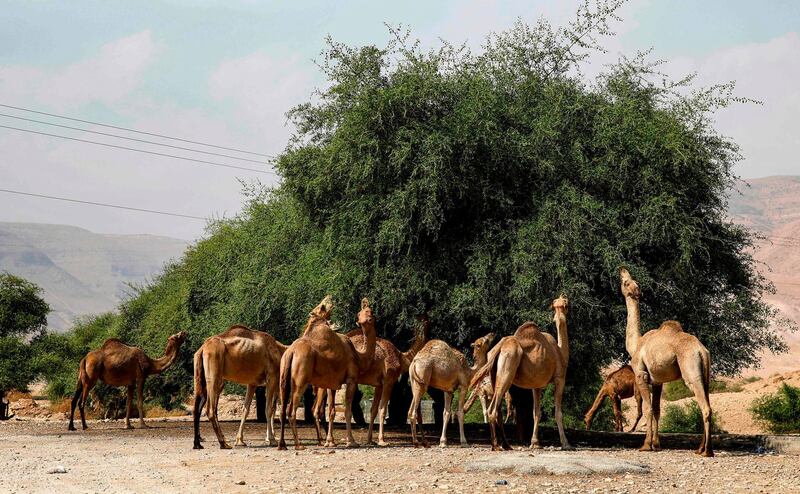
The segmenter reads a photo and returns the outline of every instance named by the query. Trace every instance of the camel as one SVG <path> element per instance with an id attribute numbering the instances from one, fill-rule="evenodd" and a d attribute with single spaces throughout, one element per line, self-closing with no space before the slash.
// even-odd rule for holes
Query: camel
<path id="1" fill-rule="evenodd" d="M 641 294 L 638 284 L 623 266 L 620 271 L 622 293 L 625 298 L 627 309 L 626 338 L 626 349 L 631 357 L 631 363 L 635 376 L 636 386 L 648 411 L 646 440 L 639 451 L 660 451 L 658 428 L 660 416 L 660 399 L 663 384 L 682 378 L 687 386 L 692 390 L 703 416 L 704 426 L 703 438 L 696 453 L 708 457 L 714 456 L 711 443 L 711 409 L 709 397 L 710 373 L 710 353 L 696 337 L 685 332 L 678 321 L 670 320 L 663 322 L 660 327 L 641 335 L 640 325 L 639 301 Z"/>
<path id="2" fill-rule="evenodd" d="M 372 362 L 364 371 L 360 372 L 357 378 L 357 384 L 373 386 L 374 390 L 367 435 L 366 444 L 375 445 L 372 439 L 375 419 L 379 414 L 378 446 L 387 446 L 384 436 L 384 425 L 387 405 L 392 392 L 393 387 L 403 373 L 407 372 L 412 360 L 428 339 L 430 322 L 427 315 L 419 315 L 418 319 L 422 324 L 422 328 L 409 350 L 401 353 L 390 341 L 382 338 L 376 338 L 376 347 Z M 322 392 L 317 392 L 314 408 L 314 412 L 318 443 L 322 446 L 321 429 L 322 407 L 325 396 Z M 366 343 L 363 332 L 357 328 L 346 334 L 355 347 L 364 347 Z"/>
<path id="3" fill-rule="evenodd" d="M 592 406 L 585 415 L 584 421 L 586 425 L 586 430 L 589 430 L 594 416 L 607 396 L 612 404 L 615 417 L 615 431 L 619 432 L 623 432 L 623 421 L 621 407 L 621 400 L 634 397 L 637 405 L 637 417 L 629 432 L 634 432 L 642 416 L 642 398 L 635 384 L 635 376 L 631 365 L 625 365 L 609 374 L 605 379 Z"/>
<path id="4" fill-rule="evenodd" d="M 494 339 L 494 333 L 490 333 L 472 342 L 474 364 L 470 368 L 464 355 L 441 340 L 430 340 L 416 355 L 409 368 L 409 379 L 412 389 L 413 397 L 408 414 L 414 448 L 418 446 L 416 426 L 419 423 L 423 446 L 428 446 L 421 420 L 420 403 L 429 386 L 443 391 L 445 396 L 442 433 L 440 439 L 440 447 L 447 447 L 446 432 L 451 413 L 452 398 L 455 390 L 460 389 L 457 413 L 459 423 L 460 443 L 464 448 L 468 445 L 464 432 L 464 414 L 469 410 L 464 408 L 468 385 L 475 372 L 485 364 L 487 353 Z"/>
<path id="5" fill-rule="evenodd" d="M 493 393 L 493 387 L 492 382 L 489 376 L 486 376 L 481 383 L 477 390 L 481 405 L 484 423 L 488 423 L 488 404 Z M 515 413 L 512 402 L 512 398 L 510 392 L 507 392 L 504 398 L 506 405 L 506 411 L 505 422 L 516 420 Z"/>
<path id="6" fill-rule="evenodd" d="M 80 362 L 77 387 L 71 403 L 70 416 L 68 430 L 74 431 L 74 417 L 76 404 L 79 408 L 83 430 L 87 429 L 85 418 L 85 403 L 89 393 L 99 379 L 109 386 L 127 386 L 126 429 L 132 429 L 130 418 L 134 388 L 137 392 L 137 407 L 140 424 L 144 429 L 149 427 L 144 421 L 143 394 L 144 382 L 148 376 L 162 373 L 173 364 L 180 348 L 186 338 L 186 331 L 169 336 L 163 356 L 157 359 L 150 358 L 140 348 L 127 345 L 115 338 L 106 340 L 99 350 L 90 351 Z"/>
<path id="7" fill-rule="evenodd" d="M 549 334 L 543 332 L 532 322 L 526 322 L 517 329 L 514 335 L 502 338 L 489 354 L 486 364 L 475 374 L 468 388 L 473 389 L 487 376 L 491 376 L 495 383 L 494 392 L 489 405 L 489 420 L 493 452 L 500 449 L 497 439 L 496 429 L 499 425 L 502 438 L 502 449 L 511 449 L 506 438 L 502 422 L 498 421 L 501 400 L 512 384 L 521 388 L 533 390 L 534 410 L 534 425 L 530 448 L 539 448 L 538 429 L 541 413 L 542 390 L 550 383 L 554 383 L 555 418 L 558 426 L 562 449 L 572 449 L 564 433 L 561 401 L 562 402 L 569 352 L 567 325 L 568 299 L 562 294 L 552 304 L 557 331 L 557 341 Z M 474 391 L 465 408 L 470 406 L 478 393 Z"/>
<path id="8" fill-rule="evenodd" d="M 357 447 L 351 428 L 352 400 L 359 374 L 366 371 L 371 365 L 375 355 L 376 337 L 374 326 L 374 317 L 367 298 L 362 300 L 357 322 L 365 337 L 365 349 L 357 350 L 349 337 L 332 331 L 328 321 L 333 305 L 330 297 L 326 297 L 311 314 L 302 336 L 290 345 L 281 359 L 280 375 L 281 431 L 279 445 L 279 450 L 285 450 L 284 430 L 288 412 L 296 449 L 304 449 L 299 440 L 296 425 L 296 411 L 307 384 L 328 390 L 328 400 L 329 416 L 326 446 L 335 446 L 333 435 L 333 426 L 335 411 L 335 393 L 343 384 L 347 384 L 345 403 L 346 447 Z"/>
<path id="9" fill-rule="evenodd" d="M 274 441 L 273 419 L 277 393 L 280 359 L 287 347 L 265 332 L 252 330 L 242 325 L 234 325 L 222 333 L 208 337 L 194 355 L 195 396 L 193 410 L 194 432 L 194 449 L 203 449 L 199 431 L 199 422 L 203 407 L 207 404 L 206 414 L 218 439 L 221 449 L 230 449 L 218 423 L 217 412 L 219 398 L 226 380 L 247 386 L 243 413 L 234 446 L 246 446 L 243 436 L 244 426 L 255 391 L 258 386 L 266 385 L 267 421 L 266 443 L 271 446 Z"/>

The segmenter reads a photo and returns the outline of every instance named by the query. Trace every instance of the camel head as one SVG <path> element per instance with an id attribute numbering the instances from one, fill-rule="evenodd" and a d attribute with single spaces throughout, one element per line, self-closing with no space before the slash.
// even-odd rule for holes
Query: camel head
<path id="1" fill-rule="evenodd" d="M 561 312 L 565 314 L 568 312 L 569 301 L 565 294 L 561 293 L 559 297 L 554 300 L 551 305 L 551 309 L 552 309 L 557 313 Z"/>
<path id="2" fill-rule="evenodd" d="M 637 301 L 640 298 L 641 294 L 638 284 L 631 276 L 627 269 L 623 267 L 620 267 L 621 287 L 621 291 L 624 297 L 628 298 L 629 297 Z"/>
<path id="3" fill-rule="evenodd" d="M 168 342 L 178 347 L 183 344 L 187 337 L 187 331 L 182 331 L 172 335 L 168 338 Z"/>
<path id="4" fill-rule="evenodd" d="M 358 314 L 357 319 L 358 326 L 363 328 L 363 325 L 370 324 L 374 322 L 374 318 L 372 310 L 369 305 L 369 300 L 365 296 L 361 303 L 361 309 Z"/>
<path id="5" fill-rule="evenodd" d="M 488 350 L 494 339 L 495 335 L 493 332 L 479 338 L 469 345 L 473 348 L 473 356 L 474 356 L 488 352 Z"/>
<path id="6" fill-rule="evenodd" d="M 326 295 L 324 299 L 308 314 L 312 317 L 317 318 L 324 320 L 328 320 L 332 312 L 333 306 L 334 305 L 332 297 L 330 295 Z"/>

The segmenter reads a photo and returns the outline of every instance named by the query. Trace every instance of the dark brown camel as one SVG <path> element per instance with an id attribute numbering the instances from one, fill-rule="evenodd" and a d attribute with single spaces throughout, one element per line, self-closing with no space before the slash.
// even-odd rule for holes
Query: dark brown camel
<path id="1" fill-rule="evenodd" d="M 85 418 L 85 403 L 89 393 L 99 379 L 109 386 L 127 386 L 126 428 L 131 430 L 130 417 L 134 387 L 137 391 L 137 406 L 141 427 L 149 427 L 144 423 L 143 390 L 144 382 L 148 376 L 162 373 L 174 363 L 178 352 L 186 337 L 186 331 L 169 336 L 163 357 L 156 359 L 149 358 L 140 348 L 127 345 L 117 339 L 108 339 L 99 350 L 90 351 L 80 362 L 77 388 L 72 400 L 68 430 L 74 431 L 74 415 L 76 404 L 79 408 L 83 430 L 87 429 Z"/>
<path id="2" fill-rule="evenodd" d="M 586 430 L 589 430 L 594 416 L 607 396 L 610 400 L 614 409 L 615 419 L 615 431 L 619 432 L 623 432 L 623 420 L 621 408 L 621 400 L 634 397 L 637 405 L 637 416 L 630 431 L 634 432 L 642 416 L 642 398 L 635 385 L 635 375 L 630 365 L 624 365 L 607 376 L 590 410 L 586 413 L 584 421 L 586 425 Z"/>

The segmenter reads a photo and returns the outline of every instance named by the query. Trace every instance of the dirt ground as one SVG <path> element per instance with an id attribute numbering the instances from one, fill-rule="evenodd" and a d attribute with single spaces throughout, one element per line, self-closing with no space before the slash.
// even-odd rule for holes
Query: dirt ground
<path id="1" fill-rule="evenodd" d="M 219 450 L 208 422 L 202 425 L 206 449 L 199 451 L 192 450 L 191 423 L 184 420 L 152 419 L 152 429 L 123 430 L 121 422 L 91 422 L 89 431 L 66 433 L 66 422 L 31 420 L 0 422 L 0 492 L 18 493 L 27 492 L 167 492 L 188 491 L 250 493 L 275 492 L 600 492 L 722 492 L 727 493 L 800 492 L 800 461 L 799 457 L 718 452 L 717 458 L 701 458 L 688 451 L 667 451 L 648 453 L 620 449 L 592 450 L 590 454 L 644 463 L 651 473 L 604 476 L 523 475 L 507 472 L 479 473 L 463 471 L 463 463 L 490 455 L 505 454 L 490 452 L 484 438 L 469 448 L 460 447 L 417 449 L 410 447 L 408 432 L 392 431 L 388 438 L 391 446 L 384 448 L 371 447 L 326 449 L 312 445 L 313 429 L 301 428 L 301 436 L 308 448 L 303 451 L 278 451 L 264 446 L 264 424 L 248 423 L 245 434 L 249 447 L 230 450 Z M 227 437 L 232 441 L 237 424 L 230 422 L 222 424 Z M 356 439 L 363 443 L 365 431 L 356 428 Z M 62 465 L 67 473 L 46 473 Z M 343 439 L 343 430 L 336 430 L 337 441 Z M 586 448 L 565 454 L 586 454 Z"/>

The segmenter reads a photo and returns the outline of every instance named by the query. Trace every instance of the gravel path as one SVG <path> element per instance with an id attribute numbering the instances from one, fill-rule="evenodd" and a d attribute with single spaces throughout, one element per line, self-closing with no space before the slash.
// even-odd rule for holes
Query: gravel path
<path id="1" fill-rule="evenodd" d="M 388 448 L 327 449 L 309 445 L 314 429 L 302 428 L 301 433 L 309 448 L 299 452 L 263 447 L 264 425 L 248 424 L 245 434 L 251 447 L 219 451 L 208 423 L 203 423 L 206 450 L 192 451 L 191 423 L 150 421 L 153 429 L 126 431 L 120 423 L 90 423 L 90 431 L 66 433 L 66 422 L 11 421 L 0 424 L 0 492 L 170 492 L 185 491 L 250 493 L 273 492 L 552 492 L 719 492 L 723 493 L 800 492 L 800 457 L 747 455 L 719 452 L 715 459 L 700 458 L 688 451 L 665 451 L 658 453 L 640 453 L 634 450 L 579 450 L 575 452 L 532 451 L 533 457 L 548 455 L 584 457 L 590 455 L 602 461 L 621 460 L 643 465 L 649 473 L 576 475 L 524 474 L 510 470 L 486 472 L 465 471 L 465 465 L 490 456 L 518 455 L 522 453 L 492 453 L 484 442 L 469 448 L 415 449 L 408 446 L 408 434 L 390 433 Z M 235 433 L 236 423 L 222 424 L 231 443 Z M 46 473 L 63 466 L 67 473 Z M 363 442 L 365 432 L 357 430 L 356 438 Z M 336 438 L 342 440 L 344 431 L 336 430 Z"/>

